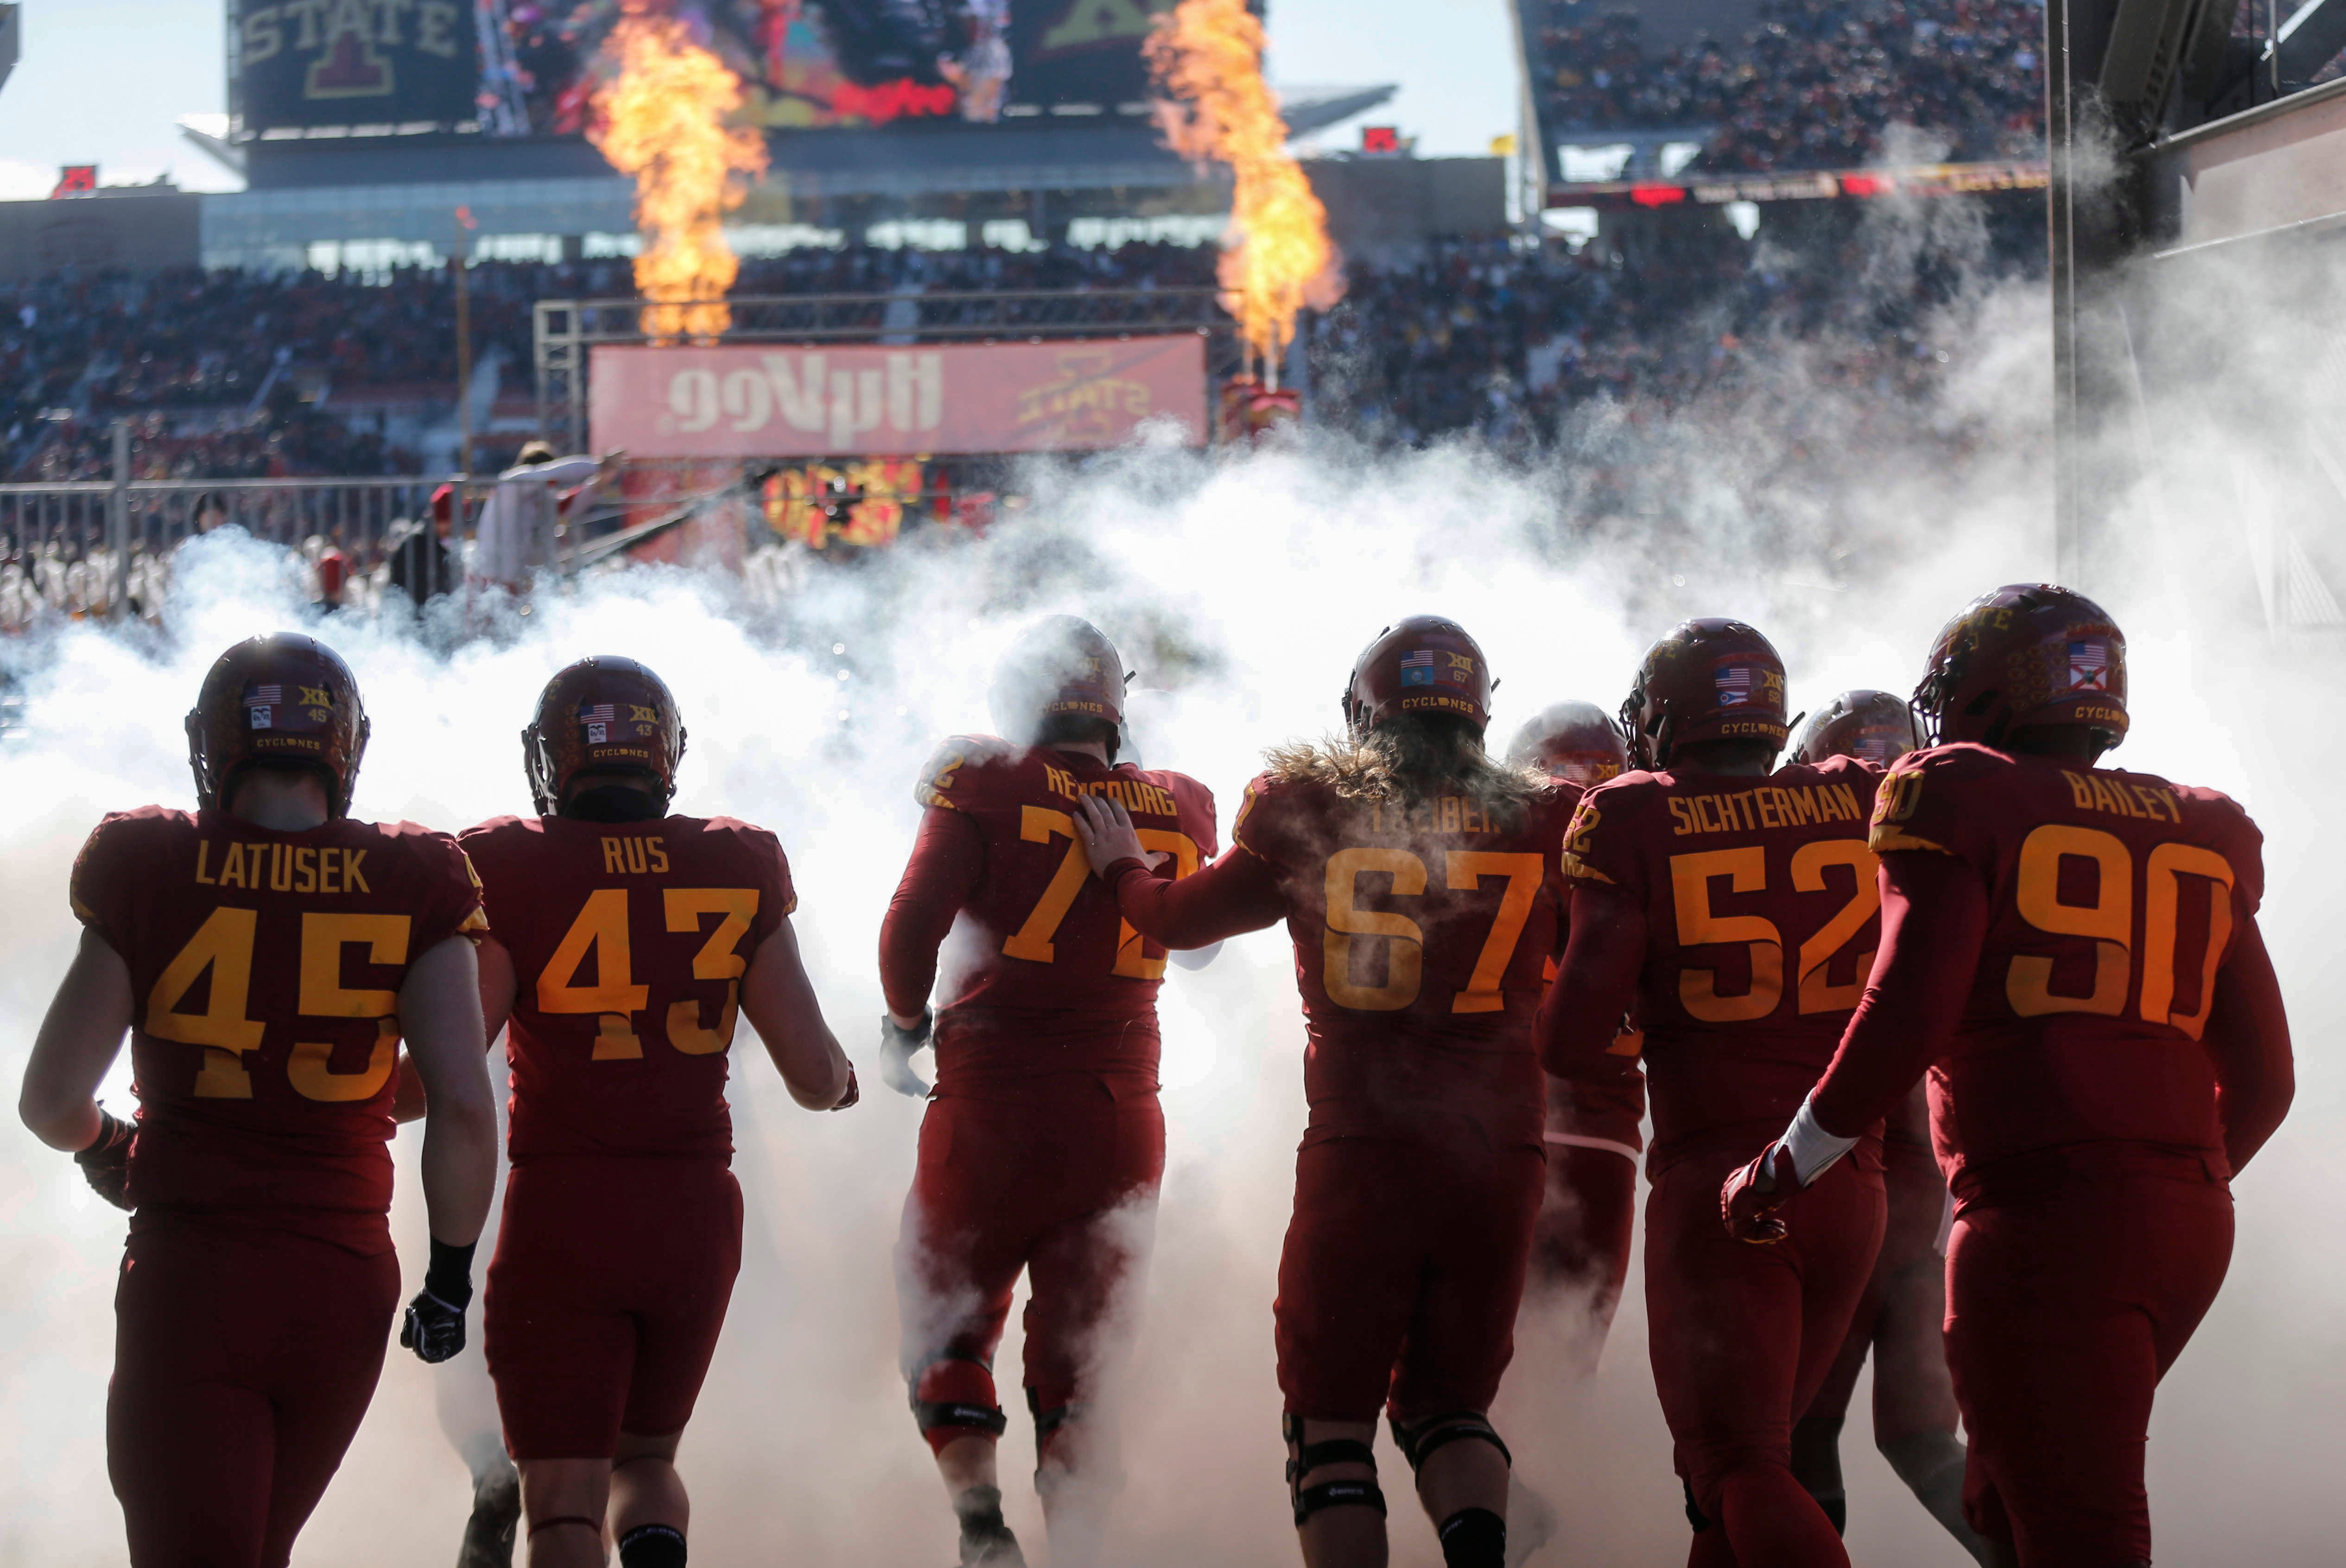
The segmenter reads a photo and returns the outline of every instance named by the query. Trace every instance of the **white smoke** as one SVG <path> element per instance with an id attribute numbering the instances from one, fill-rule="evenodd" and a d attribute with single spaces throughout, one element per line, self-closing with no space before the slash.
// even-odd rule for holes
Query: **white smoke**
<path id="1" fill-rule="evenodd" d="M 1770 631 L 1788 658 L 1796 708 L 1851 686 L 1909 687 L 1932 631 L 1976 591 L 2050 572 L 2043 291 L 2016 286 L 1965 298 L 1933 328 L 1951 381 L 1927 420 L 1901 431 L 1876 388 L 1830 383 L 1788 351 L 1758 387 L 1668 419 L 1590 419 L 1574 461 L 1510 468 L 1464 448 L 1380 456 L 1325 437 L 1215 458 L 1137 451 L 1049 483 L 1031 510 L 983 542 L 908 545 L 858 572 L 818 572 L 778 614 L 752 609 L 728 583 L 658 568 L 585 582 L 443 657 L 400 626 L 335 618 L 316 627 L 356 669 L 375 725 L 355 809 L 453 830 L 528 807 L 516 739 L 544 678 L 574 657 L 610 651 L 645 658 L 674 688 L 690 733 L 678 809 L 744 817 L 780 834 L 802 896 L 795 926 L 834 1028 L 865 1067 L 866 1104 L 842 1116 L 801 1113 L 745 1036 L 732 1091 L 749 1220 L 743 1270 L 716 1364 L 681 1454 L 701 1560 L 868 1563 L 948 1559 L 954 1526 L 899 1380 L 891 1261 L 920 1112 L 871 1073 L 877 925 L 912 840 L 917 768 L 945 734 L 983 729 L 993 655 L 1039 613 L 1085 614 L 1117 637 L 1144 686 L 1168 688 L 1148 762 L 1194 773 L 1217 791 L 1222 835 L 1263 745 L 1329 729 L 1352 656 L 1382 626 L 1420 609 L 1452 615 L 1480 637 L 1501 677 L 1497 733 L 1565 696 L 1615 705 L 1644 646 L 1683 615 L 1737 614 Z M 2320 1202 L 2346 1180 L 2339 1068 L 2320 1047 L 2338 1003 L 2320 918 L 2346 861 L 2325 821 L 2340 659 L 2331 646 L 2277 642 L 2234 611 L 2255 603 L 2238 543 L 2194 516 L 2179 482 L 2156 494 L 2168 525 L 2153 568 L 2088 584 L 2131 632 L 2136 733 L 2116 761 L 2239 792 L 2269 834 L 2267 927 L 2305 1054 L 2297 1112 L 2240 1186 L 2241 1236 L 2230 1284 L 2160 1398 L 2150 1469 L 2162 1563 L 2313 1563 L 2335 1557 L 2327 1473 L 2346 1433 L 2346 1252 Z M 1269 1312 L 1302 1115 L 1300 1021 L 1285 935 L 1233 941 L 1209 970 L 1169 972 L 1164 1001 L 1169 1166 L 1129 1386 L 1117 1563 L 1291 1564 Z M 224 535 L 190 547 L 163 636 L 70 626 L 12 655 L 27 673 L 27 732 L 0 750 L 0 901 L 8 908 L 0 1075 L 12 1084 L 76 934 L 64 898 L 70 857 L 104 810 L 190 799 L 179 722 L 208 662 L 231 640 L 302 619 L 267 549 Z M 71 1164 L 15 1129 L 0 1135 L 0 1564 L 119 1563 L 120 1520 L 104 1478 L 103 1408 L 121 1217 L 86 1193 Z M 1545 1561 L 1668 1562 L 1686 1550 L 1679 1494 L 1646 1360 L 1636 1271 L 1593 1387 L 1573 1381 L 1570 1302 L 1528 1310 L 1498 1423 L 1563 1524 Z M 469 1501 L 465 1471 L 433 1420 L 430 1372 L 393 1349 L 367 1422 L 296 1553 L 305 1568 L 426 1562 L 452 1555 Z M 1862 1385 L 1843 1444 L 1856 1561 L 1959 1568 L 1964 1560 L 1872 1452 Z M 1013 1421 L 1001 1458 L 1013 1522 L 1040 1558 L 1015 1310 L 996 1365 Z M 1673 475 L 1665 507 L 1580 508 L 1597 459 Z M 1397 1455 L 1383 1447 L 1397 1565 L 1439 1562 Z M 423 1249 L 409 1134 L 394 1226 L 413 1287 Z M 2224 480 L 2218 431 L 2165 460 Z"/>

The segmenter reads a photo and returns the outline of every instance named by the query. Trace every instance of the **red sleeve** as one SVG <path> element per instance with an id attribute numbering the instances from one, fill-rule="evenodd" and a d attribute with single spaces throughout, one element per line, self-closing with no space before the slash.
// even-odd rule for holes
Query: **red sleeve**
<path id="1" fill-rule="evenodd" d="M 1206 947 L 1229 937 L 1270 927 L 1287 915 L 1287 904 L 1270 864 L 1242 844 L 1237 844 L 1211 864 L 1183 879 L 1160 876 L 1137 860 L 1121 860 L 1109 867 L 1104 878 L 1114 889 L 1121 914 L 1137 932 L 1167 947 L 1184 950 Z"/>
<path id="2" fill-rule="evenodd" d="M 2288 1113 L 2294 1093 L 2293 1054 L 2286 1013 L 2276 974 L 2252 914 L 2237 932 L 2231 951 L 2218 978 L 2214 1005 L 2203 1037 L 2218 1074 L 2219 1116 L 2230 1168 L 2236 1175 L 2263 1145 Z"/>
<path id="3" fill-rule="evenodd" d="M 418 854 L 429 869 L 430 887 L 419 924 L 422 934 L 412 949 L 412 956 L 419 956 L 454 936 L 464 936 L 476 944 L 491 933 L 484 908 L 483 884 L 467 854 L 452 835 L 436 832 L 428 835 Z"/>
<path id="4" fill-rule="evenodd" d="M 1549 987 L 1536 1019 L 1535 1036 L 1544 1067 L 1558 1078 L 1600 1082 L 1622 1075 L 1620 1059 L 1608 1060 L 1633 1000 L 1646 954 L 1647 936 L 1644 897 L 1609 880 L 1581 880 L 1573 890 L 1569 912 L 1570 933 L 1556 983 Z"/>
<path id="5" fill-rule="evenodd" d="M 974 891 L 984 866 L 984 841 L 979 825 L 960 810 L 934 804 L 924 811 L 912 855 L 882 923 L 879 950 L 882 982 L 888 1009 L 900 1017 L 914 1017 L 925 1009 L 935 977 L 938 952 L 956 917 Z"/>
<path id="6" fill-rule="evenodd" d="M 126 820 L 118 815 L 109 815 L 92 831 L 77 855 L 70 874 L 69 899 L 76 919 L 120 953 L 126 946 L 117 934 L 121 924 L 120 874 L 123 858 L 117 851 L 122 832 L 116 826 Z"/>
<path id="7" fill-rule="evenodd" d="M 1833 1060 L 1813 1092 L 1813 1113 L 1822 1129 L 1836 1135 L 1856 1135 L 1884 1119 L 1944 1051 L 1961 1018 L 1976 971 L 1989 918 L 1987 889 L 1974 866 L 1944 853 L 1908 849 L 1881 854 L 1882 946 L 1871 977 Z"/>

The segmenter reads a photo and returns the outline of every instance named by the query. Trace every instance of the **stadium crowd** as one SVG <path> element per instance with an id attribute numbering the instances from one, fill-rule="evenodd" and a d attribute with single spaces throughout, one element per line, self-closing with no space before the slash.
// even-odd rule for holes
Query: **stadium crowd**
<path id="1" fill-rule="evenodd" d="M 134 473 L 141 479 L 418 473 L 420 458 L 334 416 L 336 396 L 399 390 L 452 402 L 455 371 L 454 279 L 442 268 L 398 267 L 379 274 L 258 274 L 177 270 L 148 278 L 64 276 L 0 290 L 0 474 L 46 483 L 108 474 L 112 423 L 132 422 Z M 1212 282 L 1211 250 L 1137 243 L 1111 250 L 1061 247 L 1032 253 L 984 249 L 955 253 L 880 248 L 805 249 L 744 261 L 736 294 L 806 294 L 1181 286 Z M 634 291 L 624 259 L 564 264 L 486 262 L 470 268 L 467 283 L 475 356 L 495 355 L 526 383 L 533 362 L 533 306 L 539 298 L 611 298 Z"/>
<path id="2" fill-rule="evenodd" d="M 1313 330 L 1314 376 L 1330 413 L 1373 441 L 1411 444 L 1468 431 L 1516 448 L 1549 440 L 1574 409 L 1601 401 L 1676 407 L 1793 341 L 1831 339 L 1840 374 L 1905 385 L 1928 377 L 1931 361 L 1896 318 L 1859 319 L 1851 268 L 1793 263 L 1780 243 L 1745 240 L 1720 228 L 1681 244 L 1646 244 L 1633 260 L 1605 248 L 1526 251 L 1503 239 L 1438 244 L 1414 263 L 1352 265 L 1346 301 Z M 0 433 L 11 480 L 51 482 L 107 475 L 113 420 L 130 422 L 136 478 L 418 473 L 423 463 L 361 419 L 338 418 L 337 402 L 402 387 L 448 402 L 454 383 L 452 282 L 441 270 L 399 269 L 382 278 L 169 273 L 152 280 L 57 279 L 0 293 Z M 1116 251 L 810 249 L 747 263 L 736 292 L 789 294 L 1197 285 L 1211 280 L 1214 249 L 1133 245 Z M 623 261 L 561 265 L 484 263 L 471 276 L 476 354 L 498 353 L 525 384 L 531 370 L 530 309 L 536 298 L 621 294 L 627 286 Z"/>
<path id="3" fill-rule="evenodd" d="M 1760 25 L 1736 39 L 1700 38 L 1678 49 L 1648 53 L 1634 14 L 1599 10 L 1600 0 L 1542 0 L 1533 31 L 1539 60 L 1542 122 L 1551 132 L 1700 128 L 1710 132 L 1692 169 L 1723 174 L 1860 166 L 1879 158 L 1891 126 L 1912 125 L 1952 158 L 2039 158 L 2043 147 L 2042 4 L 2033 0 L 1762 0 Z"/>

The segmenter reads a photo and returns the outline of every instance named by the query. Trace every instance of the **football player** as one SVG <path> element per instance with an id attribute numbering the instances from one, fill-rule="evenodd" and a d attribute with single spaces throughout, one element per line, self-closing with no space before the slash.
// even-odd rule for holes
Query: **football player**
<path id="1" fill-rule="evenodd" d="M 1946 1348 L 1970 1448 L 1965 1502 L 1971 1522 L 2023 1568 L 2148 1563 L 2151 1551 L 2143 1461 L 2154 1390 L 2216 1296 L 2234 1235 L 2229 1184 L 2286 1115 L 2295 1083 L 2285 1008 L 2255 920 L 2263 883 L 2260 834 L 2224 795 L 2096 765 L 2128 730 L 2124 636 L 2104 610 L 2074 592 L 2043 584 L 2007 585 L 1977 598 L 1940 632 L 1913 703 L 1936 744 L 1902 762 L 1882 785 L 1871 842 L 1882 860 L 1882 945 L 1865 996 L 1831 1064 L 1780 1138 L 1721 1187 L 1729 1232 L 1781 1247 L 1838 1223 L 1832 1214 L 1800 1212 L 1856 1135 L 1901 1100 L 1927 1067 L 1933 1138 L 1957 1204 L 1948 1260 Z"/>
<path id="2" fill-rule="evenodd" d="M 1117 1480 L 1114 1436 L 1096 1404 L 1119 1348 L 1108 1319 L 1137 1286 L 1165 1158 L 1155 1003 L 1167 952 L 1122 925 L 1110 894 L 1089 879 L 1073 814 L 1086 799 L 1114 798 L 1139 817 L 1148 846 L 1178 875 L 1216 850 L 1213 797 L 1188 776 L 1117 762 L 1127 676 L 1117 647 L 1088 622 L 1056 616 L 1030 629 L 997 667 L 988 702 L 1000 737 L 954 737 L 939 749 L 914 792 L 924 808 L 915 844 L 882 926 L 883 1055 L 892 1085 L 923 1094 L 907 1059 L 933 1034 L 937 1084 L 923 1118 L 897 1257 L 904 1367 L 913 1412 L 957 1515 L 964 1563 L 1012 1564 L 1024 1561 L 1003 1516 L 994 1449 L 1006 1424 L 990 1367 L 1018 1276 L 1029 1275 L 1024 1383 L 1037 1434 L 1037 1480 L 1056 1563 L 1091 1562 Z"/>
<path id="3" fill-rule="evenodd" d="M 1651 1362 L 1696 1533 L 1689 1563 L 1847 1563 L 1832 1522 L 1790 1471 L 1790 1431 L 1832 1365 L 1872 1266 L 1885 1211 L 1878 1132 L 1834 1181 L 1804 1196 L 1821 1217 L 1798 1256 L 1738 1245 L 1720 1234 L 1714 1217 L 1717 1187 L 1753 1134 L 1794 1109 L 1860 995 L 1874 932 L 1874 867 L 1863 836 L 1879 773 L 1850 759 L 1775 766 L 1788 736 L 1783 665 L 1766 637 L 1738 620 L 1696 619 L 1678 626 L 1648 651 L 1620 715 L 1638 769 L 1586 793 L 1572 823 L 1563 863 L 1573 882 L 1570 941 L 1541 1020 L 1542 1051 L 1551 1071 L 1568 1075 L 1612 1050 L 1622 1013 L 1635 1005 L 1654 1109 L 1645 1259 Z"/>
<path id="4" fill-rule="evenodd" d="M 797 901 L 787 860 L 771 832 L 732 820 L 668 814 L 686 733 L 666 685 L 635 660 L 597 656 L 565 667 L 546 685 L 522 741 L 536 817 L 495 819 L 461 836 L 481 875 L 491 919 L 506 922 L 482 948 L 481 988 L 488 1038 L 506 1027 L 512 1074 L 508 1184 L 484 1303 L 485 1347 L 509 1451 L 519 1468 L 531 1568 L 600 1568 L 607 1526 L 624 1568 L 683 1568 L 689 1504 L 673 1461 L 722 1326 L 741 1251 L 742 1195 L 732 1174 L 727 1054 L 740 1017 L 746 1014 L 797 1103 L 811 1110 L 841 1110 L 856 1103 L 856 1076 L 823 1020 L 789 921 Z"/>
<path id="5" fill-rule="evenodd" d="M 380 1371 L 401 1276 L 388 1226 L 395 1062 L 401 1037 L 432 1100 L 421 1165 L 432 1245 L 424 1285 L 408 1308 L 400 1342 L 434 1363 L 462 1348 L 474 1247 L 493 1184 L 495 1116 L 481 1051 L 474 946 L 484 926 L 478 887 L 454 840 L 409 824 L 374 825 L 347 815 L 370 728 L 352 673 L 331 649 L 305 636 L 280 634 L 235 645 L 215 662 L 186 721 L 199 811 L 151 807 L 107 816 L 83 848 L 73 872 L 72 905 L 85 932 L 34 1046 L 19 1103 L 26 1125 L 50 1146 L 73 1151 L 95 1189 L 133 1215 L 116 1300 L 117 1347 L 107 1406 L 108 1464 L 135 1568 L 281 1568 L 361 1422 Z M 139 1110 L 134 1125 L 116 1119 L 92 1098 L 129 1030 Z"/>
<path id="6" fill-rule="evenodd" d="M 1509 1359 L 1543 1184 L 1543 1088 L 1530 1029 L 1561 911 L 1557 851 L 1570 807 L 1565 791 L 1538 772 L 1494 762 L 1482 748 L 1493 683 L 1480 647 L 1454 621 L 1419 615 L 1385 628 L 1359 657 L 1341 700 L 1345 738 L 1279 748 L 1247 791 L 1228 854 L 1189 881 L 1167 880 L 1116 801 L 1086 801 L 1077 819 L 1088 857 L 1136 930 L 1175 947 L 1198 946 L 1286 920 L 1293 941 L 1308 1039 L 1304 1073 L 1310 1107 L 1274 1312 L 1293 1514 L 1310 1568 L 1385 1563 L 1385 1508 L 1371 1443 L 1382 1409 L 1452 1568 L 1498 1568 L 1505 1561 L 1510 1455 L 1486 1417 Z"/>
<path id="7" fill-rule="evenodd" d="M 1586 1289 L 1595 1331 L 1583 1349 L 1586 1369 L 1592 1371 L 1627 1278 L 1632 1247 L 1637 1171 L 1645 1107 L 1644 1080 L 1636 1062 L 1640 1042 L 1627 1034 L 1580 1080 L 1547 1079 L 1547 1187 L 1533 1248 L 1533 1271 L 1543 1282 Z M 1576 808 L 1581 792 L 1617 777 L 1628 764 L 1626 743 L 1613 718 L 1591 702 L 1566 699 L 1544 709 L 1520 729 L 1507 753 L 1508 763 L 1547 772 Z M 1549 961 L 1545 976 L 1553 980 L 1556 963 Z"/>
<path id="8" fill-rule="evenodd" d="M 1964 1520 L 1961 1502 L 1965 1458 L 1943 1342 L 1944 1285 L 1941 1237 L 1949 1197 L 1930 1144 L 1927 1098 L 1919 1084 L 1886 1118 L 1883 1139 L 1886 1222 L 1882 1248 L 1839 1357 L 1791 1434 L 1792 1471 L 1844 1533 L 1848 1505 L 1837 1443 L 1854 1386 L 1870 1351 L 1873 1353 L 1872 1421 L 1876 1448 L 1935 1519 L 1980 1563 L 1991 1563 L 1989 1545 Z M 1858 689 L 1842 693 L 1808 719 L 1794 742 L 1795 759 L 1813 766 L 1835 756 L 1851 756 L 1885 769 L 1923 744 L 1908 702 L 1886 691 Z"/>

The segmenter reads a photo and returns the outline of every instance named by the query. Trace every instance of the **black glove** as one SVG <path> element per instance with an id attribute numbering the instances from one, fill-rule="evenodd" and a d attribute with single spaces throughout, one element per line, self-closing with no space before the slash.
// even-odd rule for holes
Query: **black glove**
<path id="1" fill-rule="evenodd" d="M 454 1358 L 465 1346 L 465 1309 L 474 1293 L 469 1274 L 475 1246 L 454 1247 L 434 1238 L 431 1243 L 431 1260 L 423 1289 L 406 1305 L 398 1342 L 427 1364 L 437 1364 Z"/>
<path id="2" fill-rule="evenodd" d="M 114 1117 L 100 1106 L 101 1128 L 93 1142 L 74 1156 L 90 1187 L 109 1204 L 127 1212 L 134 1207 L 127 1195 L 128 1162 L 136 1129 L 134 1124 Z"/>
<path id="3" fill-rule="evenodd" d="M 912 1068 L 911 1057 L 929 1043 L 933 1014 L 924 1008 L 916 1025 L 911 1028 L 900 1027 L 890 1015 L 882 1013 L 880 1064 L 882 1079 L 892 1090 L 912 1098 L 926 1097 L 930 1087 Z"/>

